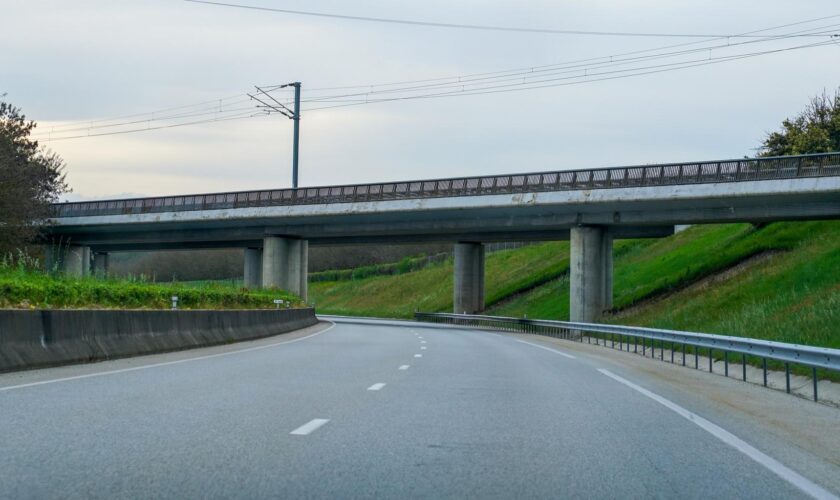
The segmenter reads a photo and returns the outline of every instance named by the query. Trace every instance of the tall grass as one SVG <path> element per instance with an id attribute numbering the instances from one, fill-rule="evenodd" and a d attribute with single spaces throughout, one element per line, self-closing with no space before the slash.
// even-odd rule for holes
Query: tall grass
<path id="1" fill-rule="evenodd" d="M 90 308 L 165 309 L 171 307 L 171 296 L 178 296 L 178 308 L 186 309 L 274 308 L 274 298 L 289 301 L 296 306 L 303 305 L 299 298 L 286 292 L 277 290 L 249 290 L 226 283 L 148 283 L 141 278 L 119 279 L 99 279 L 92 277 L 79 278 L 60 275 L 52 275 L 41 272 L 36 262 L 19 259 L 0 258 L 0 308 Z"/>

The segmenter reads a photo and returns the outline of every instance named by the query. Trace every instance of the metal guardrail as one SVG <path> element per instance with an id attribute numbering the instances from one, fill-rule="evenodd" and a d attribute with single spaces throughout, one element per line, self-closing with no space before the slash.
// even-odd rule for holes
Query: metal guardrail
<path id="1" fill-rule="evenodd" d="M 696 369 L 699 369 L 699 356 L 702 350 L 708 350 L 709 371 L 713 372 L 714 352 L 723 352 L 725 376 L 729 377 L 729 355 L 733 353 L 742 355 L 742 380 L 747 381 L 747 356 L 762 358 L 763 386 L 767 386 L 767 359 L 781 362 L 785 365 L 786 392 L 790 393 L 790 364 L 797 364 L 812 368 L 813 390 L 813 400 L 818 401 L 818 384 L 817 369 L 824 369 L 840 372 L 840 350 L 784 343 L 741 337 L 617 325 L 538 320 L 491 316 L 416 312 L 415 319 L 420 321 L 535 334 L 574 340 L 592 342 L 606 346 L 608 341 L 612 343 L 611 347 L 615 348 L 616 338 L 621 351 L 626 345 L 628 352 L 631 346 L 628 339 L 632 339 L 633 352 L 638 353 L 640 349 L 645 357 L 649 349 L 653 358 L 658 346 L 660 359 L 664 361 L 666 348 L 670 350 L 670 359 L 673 364 L 675 351 L 682 349 L 682 365 L 686 366 L 686 347 L 692 347 Z"/>
<path id="2" fill-rule="evenodd" d="M 455 178 L 382 183 L 220 193 L 53 204 L 53 217 L 70 217 L 226 209 L 237 208 L 359 202 L 537 192 L 564 191 L 748 181 L 833 176 L 840 175 L 840 152 L 806 155 L 665 164 L 476 177 Z"/>

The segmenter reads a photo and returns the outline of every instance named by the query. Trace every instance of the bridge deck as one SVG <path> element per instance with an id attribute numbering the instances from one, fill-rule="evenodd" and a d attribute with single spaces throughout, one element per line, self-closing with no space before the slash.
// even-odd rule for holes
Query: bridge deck
<path id="1" fill-rule="evenodd" d="M 350 185 L 250 191 L 83 202 L 61 203 L 53 205 L 56 218 L 233 209 L 241 208 L 325 204 L 524 193 L 681 185 L 840 176 L 840 152 L 830 153 L 793 156 L 678 163 L 583 170 L 575 170 L 477 177 L 471 177 Z"/>

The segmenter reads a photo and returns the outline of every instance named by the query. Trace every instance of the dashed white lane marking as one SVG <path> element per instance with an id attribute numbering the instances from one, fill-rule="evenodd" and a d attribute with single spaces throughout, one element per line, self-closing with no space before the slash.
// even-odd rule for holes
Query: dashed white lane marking
<path id="1" fill-rule="evenodd" d="M 421 358 L 422 356 L 422 354 L 415 354 L 414 357 L 417 358 Z"/>
<path id="2" fill-rule="evenodd" d="M 571 359 L 576 359 L 576 357 L 574 356 L 558 350 L 550 348 L 517 339 L 513 339 L 517 342 L 525 344 L 541 349 L 546 350 L 565 357 Z"/>
<path id="3" fill-rule="evenodd" d="M 426 342 L 428 341 L 423 340 L 419 343 L 424 344 L 428 343 Z"/>
<path id="4" fill-rule="evenodd" d="M 397 369 L 402 370 L 406 370 L 411 366 L 409 365 L 402 365 Z"/>
<path id="5" fill-rule="evenodd" d="M 382 389 L 386 384 L 384 383 L 378 383 L 374 384 L 367 389 L 369 391 L 378 391 Z"/>
<path id="6" fill-rule="evenodd" d="M 314 419 L 309 422 L 305 424 L 290 432 L 291 435 L 307 435 L 313 432 L 324 425 L 329 422 L 329 419 Z"/>
<path id="7" fill-rule="evenodd" d="M 22 384 L 4 387 L 0 387 L 0 392 L 55 383 L 123 373 L 166 366 L 209 359 L 265 349 L 275 347 L 281 345 L 293 343 L 314 337 L 321 334 L 325 333 L 335 327 L 337 323 L 332 323 L 331 326 L 321 331 L 302 337 L 296 339 L 247 348 L 209 355 L 151 364 L 127 368 L 54 379 Z"/>
<path id="8" fill-rule="evenodd" d="M 428 348 L 425 346 L 421 346 L 420 348 L 421 350 L 425 350 Z"/>
<path id="9" fill-rule="evenodd" d="M 818 499 L 834 499 L 838 498 L 830 492 L 794 471 L 717 425 L 663 397 L 631 382 L 605 369 L 597 369 L 603 374 L 623 384 L 657 402 L 705 430 L 721 441 L 739 451 L 811 497 Z"/>

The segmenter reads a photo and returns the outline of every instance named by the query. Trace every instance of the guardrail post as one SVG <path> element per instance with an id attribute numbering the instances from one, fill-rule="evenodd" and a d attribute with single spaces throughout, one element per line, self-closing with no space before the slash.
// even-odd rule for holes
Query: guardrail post
<path id="1" fill-rule="evenodd" d="M 790 394 L 790 370 L 789 363 L 785 361 L 785 370 L 786 388 L 786 392 Z"/>
<path id="2" fill-rule="evenodd" d="M 813 366 L 812 370 L 813 390 L 813 398 L 815 402 L 818 401 L 818 377 L 817 368 Z"/>

